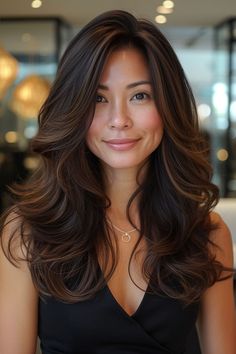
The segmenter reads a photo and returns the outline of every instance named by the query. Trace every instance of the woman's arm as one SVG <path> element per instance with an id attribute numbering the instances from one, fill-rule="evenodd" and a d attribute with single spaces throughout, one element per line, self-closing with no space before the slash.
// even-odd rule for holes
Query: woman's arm
<path id="1" fill-rule="evenodd" d="M 217 282 L 204 293 L 201 303 L 197 326 L 202 352 L 202 354 L 236 354 L 236 317 L 233 290 L 233 278 L 231 278 L 223 281 Z M 221 249 L 214 249 L 217 259 L 223 264 L 228 267 L 233 267 L 233 258 L 232 241 L 229 229 L 218 214 L 212 213 L 212 221 L 219 223 L 219 229 L 212 232 L 211 238 Z"/>
<path id="2" fill-rule="evenodd" d="M 34 354 L 36 349 L 37 329 L 37 308 L 38 298 L 37 293 L 33 285 L 29 269 L 26 262 L 22 261 L 18 262 L 18 268 L 11 264 L 4 254 L 1 245 L 0 247 L 0 353 L 9 354 Z M 4 249 L 6 249 L 9 237 L 13 230 L 19 227 L 19 222 L 11 221 L 4 229 L 2 237 Z M 23 252 L 19 246 L 19 236 L 14 242 L 14 254 L 22 256 Z M 8 219 L 12 217 L 11 215 Z"/>

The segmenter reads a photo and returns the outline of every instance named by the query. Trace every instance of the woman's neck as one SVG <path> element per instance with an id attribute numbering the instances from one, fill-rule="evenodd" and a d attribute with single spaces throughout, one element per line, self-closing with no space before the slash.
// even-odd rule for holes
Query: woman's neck
<path id="1" fill-rule="evenodd" d="M 138 172 L 130 169 L 118 169 L 114 170 L 110 170 L 107 176 L 107 188 L 106 192 L 111 202 L 111 206 L 107 209 L 107 215 L 114 223 L 116 222 L 123 225 L 126 223 L 128 227 L 126 212 L 127 205 L 129 200 L 131 196 L 135 191 L 139 187 L 136 179 L 137 173 Z M 131 205 L 130 210 L 130 215 L 133 221 L 136 222 L 138 221 L 138 201 L 136 197 Z"/>

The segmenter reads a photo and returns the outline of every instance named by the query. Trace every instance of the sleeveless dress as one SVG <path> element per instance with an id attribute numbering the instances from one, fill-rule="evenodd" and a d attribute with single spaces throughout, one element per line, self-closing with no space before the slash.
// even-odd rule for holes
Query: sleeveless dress
<path id="1" fill-rule="evenodd" d="M 72 304 L 64 303 L 52 297 L 45 297 L 39 301 L 39 315 L 38 332 L 41 343 L 42 354 L 182 354 L 189 353 L 191 354 L 200 353 L 192 347 L 191 351 L 187 351 L 187 343 L 195 331 L 195 324 L 197 317 L 199 307 L 199 303 L 194 303 L 185 307 L 177 300 L 169 297 L 164 294 L 157 295 L 150 292 L 150 282 L 138 308 L 134 314 L 130 315 L 121 307 L 112 294 L 107 285 L 95 295 L 92 299 Z"/>

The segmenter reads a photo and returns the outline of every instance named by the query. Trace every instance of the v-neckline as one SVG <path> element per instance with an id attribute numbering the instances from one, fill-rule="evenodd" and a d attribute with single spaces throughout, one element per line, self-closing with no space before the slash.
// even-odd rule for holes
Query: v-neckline
<path id="1" fill-rule="evenodd" d="M 106 287 L 107 292 L 110 296 L 115 304 L 124 314 L 130 318 L 132 318 L 136 317 L 143 307 L 144 305 L 145 299 L 147 295 L 148 287 L 149 289 L 149 283 L 144 293 L 140 303 L 139 304 L 136 310 L 131 314 L 128 313 L 117 300 L 110 289 L 107 283 L 106 284 L 105 289 Z"/>
<path id="2" fill-rule="evenodd" d="M 131 314 L 128 313 L 117 300 L 110 289 L 104 275 L 100 266 L 98 262 L 99 271 L 101 274 L 104 280 L 105 284 L 105 289 L 115 305 L 116 305 L 116 307 L 120 309 L 120 311 L 130 318 L 133 318 L 138 315 L 138 314 L 141 310 L 143 308 L 146 297 L 150 286 L 150 280 L 148 281 L 146 289 L 140 302 L 136 310 Z"/>

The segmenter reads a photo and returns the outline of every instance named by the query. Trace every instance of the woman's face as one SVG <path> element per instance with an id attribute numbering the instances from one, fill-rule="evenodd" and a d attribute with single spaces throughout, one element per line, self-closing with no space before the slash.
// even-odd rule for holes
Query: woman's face
<path id="1" fill-rule="evenodd" d="M 147 160 L 150 155 L 160 144 L 163 134 L 163 124 L 154 102 L 150 76 L 146 60 L 142 53 L 133 48 L 125 48 L 113 52 L 108 59 L 101 77 L 96 98 L 96 106 L 93 120 L 88 132 L 86 141 L 91 152 L 99 158 L 105 168 L 120 169 L 134 168 L 136 169 Z"/>

